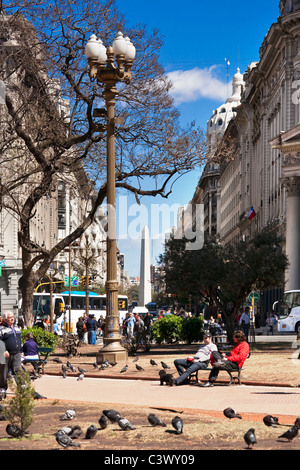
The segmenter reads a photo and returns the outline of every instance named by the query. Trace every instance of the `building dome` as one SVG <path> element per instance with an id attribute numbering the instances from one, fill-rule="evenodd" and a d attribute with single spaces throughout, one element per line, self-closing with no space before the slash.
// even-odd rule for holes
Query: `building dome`
<path id="1" fill-rule="evenodd" d="M 240 105 L 241 100 L 241 96 L 244 85 L 243 76 L 240 72 L 240 68 L 237 68 L 237 71 L 233 78 L 232 87 L 232 96 L 227 99 L 226 102 L 216 109 L 214 111 L 211 117 L 207 123 L 207 134 L 208 156 L 214 153 L 214 147 L 217 142 L 224 133 L 227 127 L 229 122 L 236 116 L 235 108 Z"/>

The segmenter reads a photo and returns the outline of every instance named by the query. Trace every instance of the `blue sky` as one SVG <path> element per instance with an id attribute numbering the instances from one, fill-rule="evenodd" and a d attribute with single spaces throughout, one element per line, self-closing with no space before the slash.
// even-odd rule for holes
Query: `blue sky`
<path id="1" fill-rule="evenodd" d="M 245 2 L 234 0 L 221 1 L 217 0 L 206 2 L 202 0 L 191 0 L 186 4 L 178 0 L 153 0 L 149 3 L 138 0 L 116 0 L 119 8 L 131 26 L 142 22 L 150 31 L 154 28 L 159 30 L 165 40 L 160 56 L 160 62 L 169 76 L 174 82 L 173 92 L 181 114 L 181 121 L 183 125 L 194 120 L 205 130 L 207 121 L 215 108 L 221 105 L 232 92 L 231 81 L 238 66 L 243 74 L 250 63 L 259 60 L 259 48 L 272 23 L 276 22 L 279 15 L 279 0 L 269 0 Z M 121 238 L 118 243 L 121 252 L 125 253 L 125 269 L 130 276 L 138 276 L 140 269 L 140 240 L 124 236 L 124 228 L 130 228 L 130 217 L 125 221 L 120 215 L 119 222 L 119 231 Z M 168 205 L 187 205 L 191 200 L 200 177 L 199 171 L 194 171 L 178 180 L 169 199 Z M 150 245 L 151 263 L 156 265 L 156 258 L 162 251 L 162 238 L 156 239 L 156 229 L 150 227 Z M 165 200 L 149 198 L 142 200 L 142 204 L 149 208 L 151 204 L 167 203 Z M 127 200 L 127 206 L 135 203 L 134 199 Z M 227 68 L 225 59 L 231 63 Z M 124 213 L 124 205 L 120 213 Z M 150 208 L 148 213 L 150 222 Z"/>

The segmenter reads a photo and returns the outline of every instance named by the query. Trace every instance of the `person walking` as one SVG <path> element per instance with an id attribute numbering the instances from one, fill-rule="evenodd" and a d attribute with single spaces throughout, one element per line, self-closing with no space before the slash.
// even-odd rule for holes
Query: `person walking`
<path id="1" fill-rule="evenodd" d="M 82 341 L 84 341 L 84 334 L 86 330 L 86 325 L 83 317 L 79 317 L 77 322 L 76 324 L 76 328 L 79 340 Z"/>
<path id="2" fill-rule="evenodd" d="M 7 382 L 8 374 L 10 369 L 15 376 L 20 371 L 21 365 L 21 353 L 22 349 L 21 332 L 18 326 L 14 325 L 15 321 L 14 314 L 9 311 L 3 313 L 3 325 L 0 326 L 0 351 L 2 351 L 0 359 L 0 399 L 5 398 L 8 386 Z"/>
<path id="3" fill-rule="evenodd" d="M 135 321 L 136 321 L 134 316 L 132 312 L 130 312 L 129 315 L 129 317 L 127 321 L 127 334 L 128 338 L 132 338 L 133 337 Z"/>
<path id="4" fill-rule="evenodd" d="M 89 314 L 89 316 L 86 322 L 86 326 L 88 335 L 88 344 L 96 345 L 96 338 L 97 324 L 94 314 Z"/>
<path id="5" fill-rule="evenodd" d="M 246 337 L 247 342 L 248 340 L 249 331 L 250 325 L 250 320 L 249 307 L 247 307 L 246 306 L 245 311 L 241 316 L 239 322 L 239 326 L 244 333 Z"/>

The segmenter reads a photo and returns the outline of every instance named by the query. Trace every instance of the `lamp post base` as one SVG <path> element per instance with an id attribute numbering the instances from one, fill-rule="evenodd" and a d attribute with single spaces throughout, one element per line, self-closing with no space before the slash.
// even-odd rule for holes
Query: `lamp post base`
<path id="1" fill-rule="evenodd" d="M 128 358 L 128 356 L 127 351 L 123 348 L 119 342 L 115 342 L 117 343 L 112 343 L 108 344 L 99 350 L 96 354 L 96 363 L 101 365 L 104 361 L 108 360 L 110 362 L 127 362 Z"/>

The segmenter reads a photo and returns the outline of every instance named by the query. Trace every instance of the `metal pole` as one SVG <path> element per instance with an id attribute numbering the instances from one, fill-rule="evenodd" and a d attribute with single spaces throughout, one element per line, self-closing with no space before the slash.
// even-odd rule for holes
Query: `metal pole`
<path id="1" fill-rule="evenodd" d="M 70 334 L 71 330 L 71 246 L 69 246 L 69 326 L 68 331 Z"/>
<path id="2" fill-rule="evenodd" d="M 53 277 L 49 276 L 50 284 L 50 331 L 52 334 L 54 330 L 53 323 L 53 319 L 54 315 L 53 308 L 53 285 L 52 278 Z"/>
<path id="3" fill-rule="evenodd" d="M 89 268 L 89 254 L 88 250 L 89 250 L 88 242 L 86 239 L 86 246 L 85 261 L 85 265 L 86 283 L 86 314 L 89 315 L 89 288 L 88 284 Z"/>
<path id="4" fill-rule="evenodd" d="M 105 88 L 104 94 L 107 110 L 107 195 L 108 217 L 107 252 L 107 270 L 106 293 L 106 315 L 105 328 L 104 347 L 99 351 L 98 358 L 98 362 L 102 362 L 106 359 L 114 361 L 117 360 L 127 360 L 127 353 L 120 343 L 118 304 L 118 291 L 117 268 L 117 247 L 116 224 L 116 197 L 115 174 L 115 112 L 115 98 L 118 93 L 114 82 L 107 82 Z"/>

